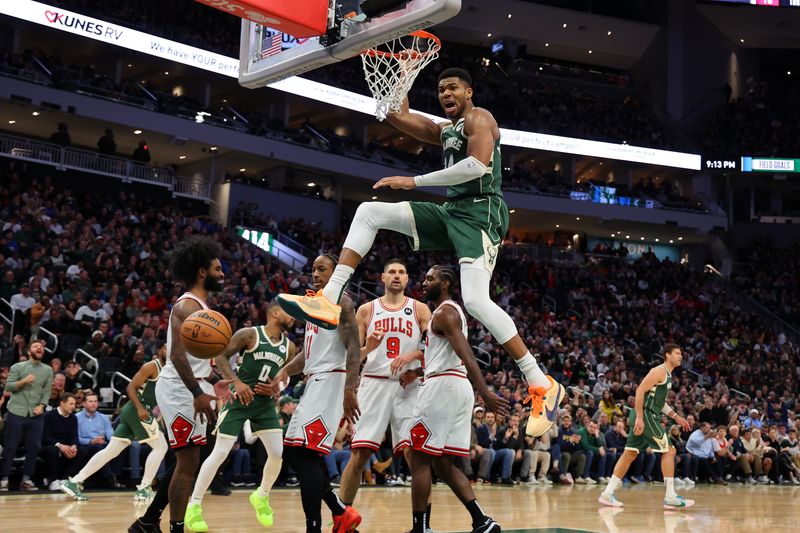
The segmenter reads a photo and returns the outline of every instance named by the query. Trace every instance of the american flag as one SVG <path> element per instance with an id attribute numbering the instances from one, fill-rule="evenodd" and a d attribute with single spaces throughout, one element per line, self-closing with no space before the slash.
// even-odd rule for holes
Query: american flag
<path id="1" fill-rule="evenodd" d="M 261 58 L 263 59 L 280 53 L 282 49 L 282 41 L 283 33 L 274 30 L 270 30 L 270 32 L 265 35 L 262 42 Z"/>

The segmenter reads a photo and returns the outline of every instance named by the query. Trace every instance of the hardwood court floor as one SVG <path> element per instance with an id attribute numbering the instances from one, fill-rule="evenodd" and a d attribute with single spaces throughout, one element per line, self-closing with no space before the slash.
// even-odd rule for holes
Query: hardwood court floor
<path id="1" fill-rule="evenodd" d="M 695 507 L 685 511 L 666 511 L 662 509 L 663 485 L 636 486 L 620 489 L 617 496 L 627 505 L 622 509 L 601 508 L 595 501 L 601 490 L 598 486 L 551 487 L 523 487 L 476 487 L 476 494 L 483 508 L 510 533 L 538 533 L 572 531 L 620 533 L 693 532 L 800 531 L 800 487 L 754 486 L 701 486 L 678 492 L 697 501 Z M 29 529 L 51 533 L 92 533 L 123 532 L 145 506 L 133 504 L 132 493 L 89 493 L 90 501 L 78 503 L 59 493 L 19 494 L 12 493 L 0 497 L 0 532 L 17 532 Z M 364 533 L 399 533 L 409 530 L 411 521 L 409 488 L 370 488 L 360 491 L 356 504 L 364 519 L 359 530 Z M 266 531 L 258 524 L 247 501 L 248 491 L 236 491 L 229 497 L 208 496 L 204 501 L 204 515 L 212 532 L 237 533 Z M 469 532 L 469 515 L 445 486 L 437 485 L 433 492 L 432 526 L 436 532 Z M 297 488 L 274 490 L 271 500 L 276 514 L 275 525 L 270 531 L 277 533 L 304 533 L 304 521 Z M 166 513 L 163 528 L 168 526 Z"/>

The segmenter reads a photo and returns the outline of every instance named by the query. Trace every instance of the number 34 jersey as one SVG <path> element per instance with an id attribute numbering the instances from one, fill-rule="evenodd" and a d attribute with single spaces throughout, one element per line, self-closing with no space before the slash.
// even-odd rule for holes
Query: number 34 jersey
<path id="1" fill-rule="evenodd" d="M 366 332 L 367 337 L 377 329 L 384 331 L 384 336 L 378 347 L 367 355 L 367 359 L 363 371 L 364 376 L 373 376 L 388 377 L 392 376 L 390 367 L 392 360 L 400 355 L 419 350 L 422 337 L 422 333 L 416 313 L 416 300 L 407 297 L 403 305 L 395 309 L 387 307 L 380 298 L 370 302 L 371 310 L 371 315 Z M 420 363 L 416 360 L 404 368 L 413 369 L 419 367 Z"/>

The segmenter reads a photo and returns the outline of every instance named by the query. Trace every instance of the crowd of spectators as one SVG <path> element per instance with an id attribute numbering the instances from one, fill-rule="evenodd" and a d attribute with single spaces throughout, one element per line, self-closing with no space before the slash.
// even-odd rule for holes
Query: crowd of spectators
<path id="1" fill-rule="evenodd" d="M 789 75 L 781 79 L 765 80 L 748 79 L 746 93 L 742 97 L 727 101 L 721 111 L 709 121 L 701 135 L 700 143 L 705 152 L 712 154 L 723 154 L 719 157 L 735 157 L 742 155 L 776 157 L 795 157 L 800 151 L 800 112 L 796 103 L 800 97 L 800 84 Z"/>
<path id="2" fill-rule="evenodd" d="M 796 240 L 787 247 L 776 246 L 770 239 L 755 239 L 751 246 L 739 250 L 737 267 L 733 274 L 732 279 L 735 285 L 755 300 L 800 330 L 800 241 Z"/>
<path id="3" fill-rule="evenodd" d="M 508 420 L 484 412 L 477 401 L 473 460 L 462 466 L 479 482 L 594 483 L 608 476 L 627 430 L 626 419 L 637 383 L 660 358 L 660 346 L 676 341 L 685 352 L 683 367 L 674 377 L 670 401 L 701 433 L 679 435 L 684 478 L 725 482 L 727 477 L 789 483 L 796 479 L 796 397 L 800 380 L 797 348 L 729 300 L 717 279 L 648 254 L 632 263 L 616 257 L 590 258 L 580 265 L 559 265 L 500 254 L 491 291 L 498 303 L 511 312 L 526 343 L 552 375 L 569 387 L 570 398 L 553 433 L 535 441 L 524 437 L 526 388 L 512 360 L 481 325 L 470 319 L 470 338 L 482 363 L 487 383 L 514 405 Z M 0 167 L 0 264 L 3 268 L 0 295 L 17 309 L 14 339 L 0 334 L 0 388 L 5 388 L 10 365 L 30 358 L 34 337 L 50 341 L 44 329 L 59 337 L 58 350 L 43 356 L 54 377 L 42 389 L 47 405 L 65 415 L 71 402 L 64 392 L 73 394 L 77 412 L 85 412 L 109 384 L 113 371 L 130 376 L 164 346 L 169 308 L 183 289 L 170 281 L 165 257 L 180 239 L 197 232 L 213 235 L 223 246 L 226 287 L 209 302 L 228 317 L 234 329 L 265 321 L 266 304 L 281 292 L 302 292 L 311 285 L 307 272 L 294 272 L 206 218 L 205 207 L 176 205 L 167 195 L 163 201 L 127 190 L 105 194 L 99 186 L 87 191 L 74 189 L 70 176 L 52 178 L 43 167 L 4 161 Z M 406 256 L 411 277 L 408 294 L 421 298 L 421 274 L 430 264 L 455 262 L 449 254 L 410 253 L 406 241 L 381 234 L 355 277 L 359 285 L 376 289 L 383 257 Z M 313 221 L 298 219 L 277 220 L 266 215 L 254 221 L 286 234 L 315 252 L 339 250 L 343 234 L 321 232 Z M 237 483 L 249 483 L 260 470 L 257 458 L 264 453 L 243 435 L 228 476 Z M 364 479 L 393 484 L 405 474 L 404 464 L 384 448 Z M 645 453 L 633 471 L 631 481 L 646 481 L 660 476 L 654 454 Z M 724 446 L 699 438 L 711 431 L 699 423 L 708 421 L 717 437 L 721 426 L 737 426 L 743 444 L 733 438 Z M 336 456 L 347 456 L 347 432 L 341 433 Z M 39 479 L 28 469 L 20 485 L 29 488 Z M 287 389 L 292 398 L 302 394 L 301 380 Z M 81 352 L 72 360 L 77 348 L 100 362 L 95 370 Z M 284 400 L 280 411 L 289 417 L 294 402 Z M 557 302 L 557 311 L 543 304 L 545 294 Z M 328 467 L 332 474 L 346 463 L 340 458 Z M 746 445 L 762 451 L 759 467 L 752 451 Z M 119 469 L 107 481 L 116 486 Z M 291 334 L 297 338 L 303 333 L 299 324 Z"/>

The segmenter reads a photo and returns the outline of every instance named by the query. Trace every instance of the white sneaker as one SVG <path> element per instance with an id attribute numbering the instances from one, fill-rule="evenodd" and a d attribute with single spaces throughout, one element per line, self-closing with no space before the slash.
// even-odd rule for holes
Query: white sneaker
<path id="1" fill-rule="evenodd" d="M 676 496 L 673 498 L 664 498 L 663 505 L 664 509 L 686 508 L 690 507 L 694 505 L 694 500 L 689 500 L 684 498 L 680 496 Z"/>
<path id="2" fill-rule="evenodd" d="M 757 478 L 757 482 L 760 484 L 766 484 L 769 482 L 769 478 L 765 475 L 762 475 Z"/>
<path id="3" fill-rule="evenodd" d="M 527 482 L 528 485 L 538 485 L 539 483 L 539 482 L 536 477 L 532 476 L 531 476 Z"/>
<path id="4" fill-rule="evenodd" d="M 675 486 L 684 486 L 685 483 L 683 479 L 681 478 L 674 478 L 674 482 Z"/>
<path id="5" fill-rule="evenodd" d="M 614 494 L 608 495 L 602 492 L 599 498 L 598 497 L 598 502 L 605 506 L 614 507 L 622 507 L 625 505 L 616 498 Z"/>
<path id="6" fill-rule="evenodd" d="M 60 491 L 60 489 L 62 484 L 61 480 L 56 479 L 51 482 L 50 482 L 48 487 L 50 491 Z"/>
<path id="7" fill-rule="evenodd" d="M 684 481 L 686 487 L 688 488 L 693 487 L 695 486 L 695 482 L 690 478 L 685 478 Z"/>
<path id="8" fill-rule="evenodd" d="M 540 484 L 549 485 L 553 485 L 553 481 L 549 478 L 545 478 L 547 477 L 543 478 L 539 478 L 538 481 Z"/>
<path id="9" fill-rule="evenodd" d="M 579 477 L 573 481 L 575 482 L 573 483 L 580 484 L 587 484 L 587 478 Z"/>
<path id="10" fill-rule="evenodd" d="M 594 485 L 597 484 L 597 481 L 590 477 L 585 477 L 584 479 L 586 484 Z"/>
<path id="11" fill-rule="evenodd" d="M 5 492 L 9 490 L 8 486 L 8 479 L 6 478 L 1 480 L 0 481 L 0 491 Z"/>

